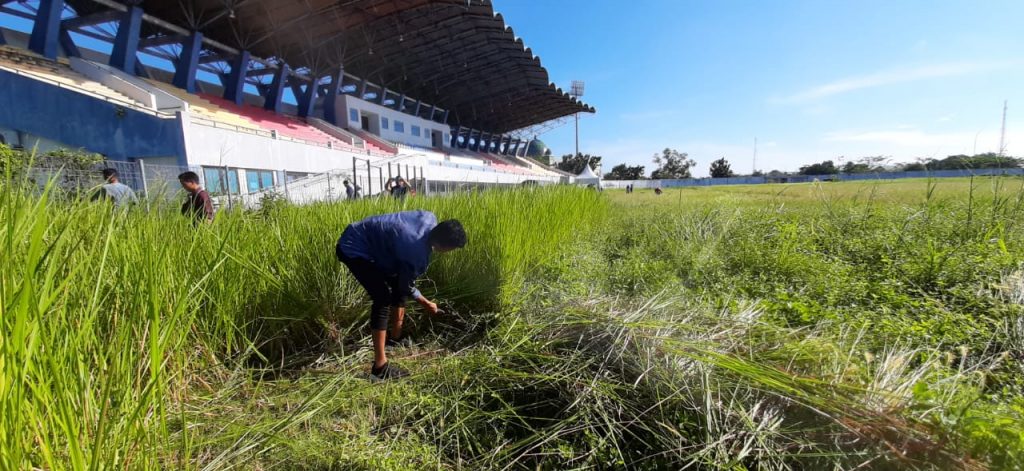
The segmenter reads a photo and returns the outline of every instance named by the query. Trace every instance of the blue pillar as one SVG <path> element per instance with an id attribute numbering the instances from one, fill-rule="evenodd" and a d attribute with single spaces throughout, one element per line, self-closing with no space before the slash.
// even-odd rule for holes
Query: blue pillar
<path id="1" fill-rule="evenodd" d="M 245 80 L 248 71 L 251 55 L 249 51 L 243 49 L 232 63 L 230 72 L 228 75 L 224 91 L 223 98 L 231 101 L 238 105 L 243 104 Z"/>
<path id="2" fill-rule="evenodd" d="M 3 34 L 2 30 L 0 30 L 0 45 L 4 45 L 7 44 L 6 40 Z"/>
<path id="3" fill-rule="evenodd" d="M 359 87 L 359 91 L 358 98 L 362 100 L 365 99 L 366 92 L 367 86 L 367 79 L 363 78 Z"/>
<path id="4" fill-rule="evenodd" d="M 129 73 L 134 73 L 143 13 L 142 9 L 136 6 L 132 6 L 125 12 L 120 21 L 118 26 L 117 33 L 109 60 L 109 65 Z"/>
<path id="5" fill-rule="evenodd" d="M 379 103 L 382 107 L 383 105 L 384 107 L 387 94 L 387 88 L 382 86 L 380 90 Z"/>
<path id="6" fill-rule="evenodd" d="M 414 113 L 413 114 L 419 118 L 421 106 L 422 105 L 422 101 L 418 100 L 417 101 Z"/>
<path id="7" fill-rule="evenodd" d="M 447 124 L 448 124 L 449 110 L 445 110 L 444 115 L 443 113 L 442 123 Z"/>
<path id="8" fill-rule="evenodd" d="M 335 126 L 340 126 L 344 127 L 344 117 L 346 113 L 344 109 L 341 114 L 342 120 L 337 119 L 339 115 L 336 110 L 337 98 L 341 91 L 344 77 L 344 70 L 342 67 L 335 75 L 331 77 L 331 81 L 328 87 L 323 106 L 324 112 L 324 119 Z"/>
<path id="9" fill-rule="evenodd" d="M 436 105 L 431 105 L 429 112 L 429 115 L 427 119 L 433 121 L 436 111 Z"/>
<path id="10" fill-rule="evenodd" d="M 196 89 L 196 73 L 198 69 L 200 53 L 202 48 L 202 33 L 197 31 L 192 33 L 183 43 L 181 53 L 175 64 L 175 73 L 172 82 L 174 86 L 185 90 L 190 93 L 195 93 Z"/>
<path id="11" fill-rule="evenodd" d="M 280 114 L 284 89 L 289 76 L 288 64 L 280 63 L 276 72 L 264 103 L 264 109 Z"/>
<path id="12" fill-rule="evenodd" d="M 312 113 L 317 95 L 317 90 L 319 87 L 319 78 L 313 77 L 312 82 L 307 85 L 305 91 L 300 95 L 296 93 L 296 99 L 298 102 L 298 116 L 303 117 L 307 117 Z"/>
<path id="13" fill-rule="evenodd" d="M 406 98 L 406 97 L 405 93 L 402 93 L 399 99 L 396 104 L 396 110 L 400 111 L 401 112 L 403 110 Z"/>
<path id="14" fill-rule="evenodd" d="M 29 49 L 49 59 L 56 59 L 58 50 L 61 16 L 64 6 L 64 0 L 40 0 L 40 3 L 29 42 Z"/>

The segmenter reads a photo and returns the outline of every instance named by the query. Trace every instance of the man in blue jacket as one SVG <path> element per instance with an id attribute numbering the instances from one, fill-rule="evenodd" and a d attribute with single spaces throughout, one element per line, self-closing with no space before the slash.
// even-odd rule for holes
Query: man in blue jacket
<path id="1" fill-rule="evenodd" d="M 458 220 L 448 220 L 438 223 L 435 215 L 427 211 L 407 211 L 370 217 L 351 224 L 344 231 L 337 244 L 336 255 L 365 289 L 372 300 L 370 314 L 374 359 L 371 375 L 378 379 L 391 379 L 407 376 L 406 372 L 388 362 L 384 347 L 401 343 L 405 303 L 411 296 L 432 316 L 438 313 L 438 306 L 426 298 L 414 287 L 415 280 L 426 272 L 432 251 L 442 253 L 464 247 L 467 241 L 465 231 Z M 389 312 L 393 322 L 390 340 L 388 334 Z"/>

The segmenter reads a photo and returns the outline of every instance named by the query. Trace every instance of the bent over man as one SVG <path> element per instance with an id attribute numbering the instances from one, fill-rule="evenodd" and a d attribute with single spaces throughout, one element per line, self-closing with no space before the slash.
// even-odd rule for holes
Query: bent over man
<path id="1" fill-rule="evenodd" d="M 438 313 L 437 305 L 426 298 L 414 287 L 415 280 L 426 272 L 432 252 L 442 253 L 464 247 L 467 241 L 465 231 L 458 220 L 448 220 L 438 223 L 435 215 L 427 211 L 407 211 L 370 217 L 351 224 L 345 229 L 336 246 L 336 254 L 339 260 L 346 265 L 371 298 L 370 320 L 374 357 L 371 375 L 377 379 L 391 379 L 407 376 L 406 372 L 388 362 L 384 347 L 399 344 L 402 340 L 402 327 L 404 319 L 404 305 L 409 298 L 415 299 L 431 316 Z M 391 337 L 387 338 L 389 316 L 392 323 Z"/>

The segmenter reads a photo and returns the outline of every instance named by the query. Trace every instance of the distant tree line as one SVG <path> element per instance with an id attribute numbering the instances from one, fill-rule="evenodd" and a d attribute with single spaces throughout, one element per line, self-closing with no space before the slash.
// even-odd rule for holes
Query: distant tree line
<path id="1" fill-rule="evenodd" d="M 971 156 L 965 155 L 952 155 L 942 159 L 923 159 L 910 163 L 890 163 L 891 158 L 887 156 L 869 156 L 847 161 L 838 165 L 834 160 L 826 160 L 801 166 L 795 174 L 804 175 L 828 175 L 910 171 L 958 170 L 969 169 L 1012 168 L 1024 168 L 1024 159 L 1015 157 L 1003 156 L 991 152 Z M 683 179 L 692 178 L 692 170 L 697 164 L 687 153 L 668 148 L 652 157 L 655 167 L 649 178 L 645 174 L 645 166 L 641 165 L 634 166 L 619 164 L 603 175 L 604 180 Z M 574 155 L 562 156 L 562 161 L 556 164 L 559 169 L 578 175 L 589 160 L 592 169 L 597 171 L 602 157 L 585 154 Z M 731 169 L 731 164 L 724 156 L 710 163 L 709 173 L 712 178 L 725 178 L 739 176 Z M 773 170 L 767 173 L 756 170 L 747 176 L 766 176 L 773 177 L 787 175 L 788 172 Z M 840 162 L 847 159 L 840 157 Z"/>

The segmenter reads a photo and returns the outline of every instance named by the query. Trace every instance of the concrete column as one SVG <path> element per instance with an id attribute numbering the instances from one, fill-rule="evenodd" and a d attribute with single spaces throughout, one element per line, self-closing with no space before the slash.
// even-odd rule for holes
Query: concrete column
<path id="1" fill-rule="evenodd" d="M 264 103 L 263 109 L 277 113 L 280 113 L 284 89 L 289 77 L 289 67 L 285 63 L 280 63 L 277 71 L 275 72 L 273 80 Z"/>
<path id="2" fill-rule="evenodd" d="M 342 66 L 332 78 L 327 90 L 323 105 L 324 111 L 324 119 L 335 126 L 344 127 L 344 123 L 346 114 L 346 110 L 342 110 L 340 121 L 336 108 L 337 98 L 341 91 L 344 78 L 344 70 Z"/>
<path id="3" fill-rule="evenodd" d="M 139 39 L 142 23 L 143 10 L 136 6 L 131 6 L 123 15 L 119 23 L 111 54 L 109 60 L 109 65 L 134 75 Z"/>
<path id="4" fill-rule="evenodd" d="M 29 42 L 29 49 L 49 59 L 56 59 L 58 51 L 61 16 L 64 6 L 64 0 L 41 0 L 36 16 Z"/>
<path id="5" fill-rule="evenodd" d="M 201 32 L 195 31 L 184 41 L 181 54 L 175 64 L 175 73 L 172 82 L 176 87 L 183 89 L 191 93 L 195 93 L 196 89 L 196 73 L 198 69 L 200 53 L 202 49 L 202 40 L 203 36 Z"/>

